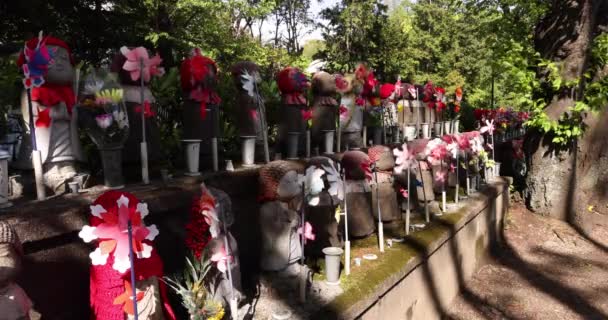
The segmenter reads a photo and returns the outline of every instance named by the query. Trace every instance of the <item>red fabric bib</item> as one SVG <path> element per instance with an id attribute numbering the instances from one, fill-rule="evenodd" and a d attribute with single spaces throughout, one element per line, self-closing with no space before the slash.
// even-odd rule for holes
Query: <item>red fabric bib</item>
<path id="1" fill-rule="evenodd" d="M 32 101 L 35 101 L 44 106 L 49 107 L 55 106 L 61 102 L 64 102 L 70 115 L 75 104 L 75 96 L 72 87 L 68 85 L 61 85 L 49 84 L 47 83 L 40 87 L 31 88 L 31 95 Z M 50 108 L 43 110 L 39 110 L 38 120 L 37 120 L 35 125 L 38 127 L 49 127 L 51 120 L 49 114 Z"/>

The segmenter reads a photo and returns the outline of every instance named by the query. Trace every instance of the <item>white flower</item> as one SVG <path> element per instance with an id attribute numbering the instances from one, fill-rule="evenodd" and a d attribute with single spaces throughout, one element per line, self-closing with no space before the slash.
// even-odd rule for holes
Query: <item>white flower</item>
<path id="1" fill-rule="evenodd" d="M 96 227 L 92 227 L 87 225 L 85 225 L 79 233 L 78 236 L 84 240 L 84 242 L 88 243 L 98 238 L 94 233 L 94 232 L 96 229 Z"/>
<path id="2" fill-rule="evenodd" d="M 327 174 L 327 178 L 330 185 L 330 187 L 328 191 L 330 195 L 335 196 L 340 200 L 344 200 L 344 183 L 340 175 L 337 171 L 332 160 L 330 160 L 330 166 L 324 165 L 323 164 L 323 168 Z"/>
<path id="3" fill-rule="evenodd" d="M 113 122 L 113 118 L 111 114 L 103 114 L 95 117 L 96 122 L 99 127 L 104 130 L 111 126 Z"/>
<path id="4" fill-rule="evenodd" d="M 119 128 L 120 129 L 122 129 L 129 126 L 128 120 L 126 115 L 125 112 L 119 111 L 113 111 L 112 115 L 113 115 L 114 120 L 116 121 Z"/>

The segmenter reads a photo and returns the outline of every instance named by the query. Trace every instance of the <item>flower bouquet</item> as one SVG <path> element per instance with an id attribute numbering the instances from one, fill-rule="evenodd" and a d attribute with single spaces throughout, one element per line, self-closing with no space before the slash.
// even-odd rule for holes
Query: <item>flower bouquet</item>
<path id="1" fill-rule="evenodd" d="M 106 72 L 93 70 L 84 80 L 84 86 L 80 95 L 78 108 L 80 124 L 101 152 L 105 185 L 111 188 L 123 188 L 122 167 L 122 148 L 129 134 L 129 124 L 126 109 L 123 100 L 123 91 L 119 87 L 113 75 Z"/>

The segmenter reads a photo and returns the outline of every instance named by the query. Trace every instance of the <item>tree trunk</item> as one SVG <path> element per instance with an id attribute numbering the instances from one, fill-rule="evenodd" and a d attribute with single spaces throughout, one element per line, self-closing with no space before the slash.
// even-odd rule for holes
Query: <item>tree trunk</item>
<path id="1" fill-rule="evenodd" d="M 587 207 L 595 204 L 595 209 L 605 209 L 608 202 L 608 146 L 605 142 L 605 138 L 608 134 L 608 115 L 603 111 L 598 115 L 588 115 L 585 120 L 588 127 L 583 136 L 566 148 L 557 148 L 551 143 L 552 137 L 536 131 L 529 134 L 526 140 L 526 150 L 529 156 L 529 171 L 526 181 L 525 197 L 528 207 L 535 212 L 569 221 L 586 233 L 590 233 L 596 224 L 605 224 L 608 216 L 590 212 Z M 550 11 L 537 27 L 535 33 L 535 47 L 543 57 L 561 63 L 561 77 L 565 80 L 581 79 L 588 66 L 590 55 L 590 48 L 594 39 L 601 31 L 608 7 L 604 0 L 554 0 Z M 582 97 L 584 90 L 584 82 L 577 92 L 573 90 L 557 93 L 545 110 L 550 118 L 556 120 L 573 105 L 576 99 Z"/>

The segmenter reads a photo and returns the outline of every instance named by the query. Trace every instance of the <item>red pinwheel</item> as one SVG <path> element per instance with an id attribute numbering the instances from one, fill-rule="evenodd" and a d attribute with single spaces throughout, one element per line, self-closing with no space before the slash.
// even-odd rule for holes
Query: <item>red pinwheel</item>
<path id="1" fill-rule="evenodd" d="M 153 117 L 157 114 L 152 110 L 150 102 L 146 100 L 145 102 L 144 100 L 144 108 L 143 106 L 144 117 L 148 118 Z M 136 113 L 140 113 L 142 112 L 142 108 L 141 105 L 137 105 L 134 110 Z"/>

